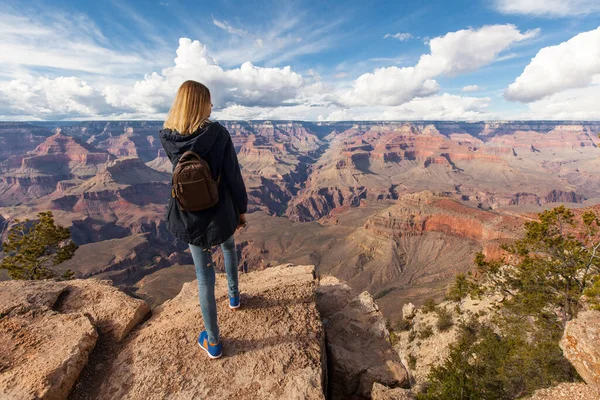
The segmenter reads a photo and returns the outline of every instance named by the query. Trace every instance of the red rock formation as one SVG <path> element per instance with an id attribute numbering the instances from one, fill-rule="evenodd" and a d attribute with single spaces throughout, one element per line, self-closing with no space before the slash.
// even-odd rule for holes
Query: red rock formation
<path id="1" fill-rule="evenodd" d="M 600 196 L 600 182 L 590 171 L 600 175 L 600 163 L 590 161 L 598 159 L 598 151 L 593 132 L 600 128 L 600 124 L 519 123 L 466 124 L 441 122 L 433 124 L 403 123 L 367 123 L 348 126 L 337 135 L 329 138 L 329 147 L 313 168 L 304 188 L 291 202 L 287 214 L 294 219 L 307 220 L 320 218 L 329 210 L 321 205 L 330 203 L 322 189 L 334 188 L 360 187 L 365 189 L 365 199 L 388 199 L 389 188 L 393 185 L 408 193 L 427 189 L 452 194 L 458 199 L 468 200 L 485 208 L 527 204 L 540 205 L 550 202 L 582 202 L 585 198 Z"/>
<path id="2" fill-rule="evenodd" d="M 26 155 L 12 156 L 7 160 L 0 164 L 0 204 L 8 205 L 38 197 L 51 193 L 57 189 L 62 190 L 64 186 L 59 187 L 59 182 L 76 178 L 84 179 L 93 176 L 108 162 L 114 158 L 110 154 L 96 149 L 92 146 L 82 142 L 78 139 L 64 135 L 59 132 L 47 138 L 47 139 Z"/>
<path id="3" fill-rule="evenodd" d="M 398 203 L 378 215 L 371 218 L 365 223 L 364 228 L 375 234 L 393 239 L 397 239 L 406 236 L 419 236 L 426 232 L 438 232 L 458 237 L 471 239 L 483 245 L 496 242 L 502 239 L 516 239 L 519 235 L 523 220 L 517 217 L 505 216 L 464 205 L 455 200 L 434 195 L 430 192 L 422 192 L 403 196 Z M 488 249 L 491 254 L 495 251 L 493 246 Z"/>
<path id="4" fill-rule="evenodd" d="M 48 137 L 53 133 L 45 127 L 36 126 L 30 123 L 16 122 L 0 122 L 0 162 L 4 161 L 10 157 L 16 155 L 22 155 L 34 149 Z"/>

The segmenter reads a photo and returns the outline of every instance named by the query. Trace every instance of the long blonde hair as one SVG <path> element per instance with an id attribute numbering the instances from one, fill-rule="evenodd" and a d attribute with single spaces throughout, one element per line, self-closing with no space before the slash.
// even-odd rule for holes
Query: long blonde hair
<path id="1" fill-rule="evenodd" d="M 187 80 L 179 88 L 166 120 L 164 124 L 164 128 L 178 131 L 181 134 L 190 134 L 196 131 L 207 122 L 210 115 L 212 105 L 210 91 L 204 84 L 191 80 Z"/>

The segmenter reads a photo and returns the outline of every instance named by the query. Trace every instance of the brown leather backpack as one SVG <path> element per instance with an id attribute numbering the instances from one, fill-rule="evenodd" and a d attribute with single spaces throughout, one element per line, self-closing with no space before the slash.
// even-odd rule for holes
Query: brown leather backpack
<path id="1" fill-rule="evenodd" d="M 172 180 L 172 197 L 176 199 L 180 209 L 189 212 L 204 210 L 215 206 L 219 200 L 219 192 L 218 188 L 220 181 L 220 175 L 216 182 L 212 177 L 211 171 L 208 163 L 204 160 L 196 153 L 192 151 L 186 151 L 181 157 L 173 173 Z"/>

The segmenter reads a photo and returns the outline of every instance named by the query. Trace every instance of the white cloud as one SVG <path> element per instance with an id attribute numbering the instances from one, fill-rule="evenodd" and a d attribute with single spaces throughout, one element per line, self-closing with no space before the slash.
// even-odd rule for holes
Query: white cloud
<path id="1" fill-rule="evenodd" d="M 351 90 L 347 90 L 339 95 L 339 103 L 346 106 L 386 105 L 390 106 L 399 105 L 417 97 L 422 97 L 432 95 L 438 92 L 440 88 L 437 82 L 433 78 L 442 75 L 453 76 L 473 71 L 495 61 L 501 52 L 507 49 L 513 44 L 533 37 L 538 34 L 538 30 L 529 31 L 522 33 L 513 25 L 495 25 L 483 27 L 477 30 L 471 29 L 466 29 L 448 33 L 444 36 L 434 38 L 429 41 L 430 53 L 421 56 L 415 67 L 391 67 L 375 69 L 372 73 L 365 74 L 356 79 Z"/>
<path id="2" fill-rule="evenodd" d="M 468 97 L 453 95 L 444 92 L 444 94 L 423 98 L 417 98 L 399 106 L 390 108 L 382 112 L 379 119 L 386 120 L 418 120 L 422 119 L 437 120 L 481 120 L 493 118 L 487 111 L 491 100 L 490 98 Z"/>
<path id="3" fill-rule="evenodd" d="M 230 25 L 227 21 L 220 21 L 214 18 L 214 16 L 213 15 L 212 20 L 214 25 L 221 29 L 226 31 L 231 34 L 242 36 L 247 36 L 248 32 L 244 30 L 235 28 Z"/>
<path id="4" fill-rule="evenodd" d="M 137 82 L 132 89 L 126 88 L 121 89 L 113 87 L 107 89 L 107 100 L 113 105 L 119 107 L 128 107 L 145 112 L 165 112 L 171 104 L 173 96 L 181 83 L 190 79 L 202 82 L 210 88 L 213 102 L 218 108 L 234 104 L 248 106 L 281 106 L 294 101 L 300 90 L 307 83 L 304 78 L 288 66 L 281 68 L 266 68 L 258 67 L 249 62 L 245 62 L 239 68 L 224 69 L 210 56 L 204 44 L 181 37 L 174 66 L 164 69 L 160 74 L 156 72 L 146 76 L 144 80 Z"/>
<path id="5" fill-rule="evenodd" d="M 507 14 L 519 14 L 543 16 L 554 17 L 558 17 L 590 14 L 600 12 L 600 2 L 597 0 L 495 0 L 495 6 L 498 11 Z"/>
<path id="6" fill-rule="evenodd" d="M 496 118 L 487 111 L 491 98 L 467 97 L 445 93 L 443 94 L 420 98 L 415 98 L 399 106 L 389 107 L 382 106 L 339 109 L 327 113 L 325 109 L 318 119 L 326 121 L 361 120 L 483 120 Z"/>
<path id="7" fill-rule="evenodd" d="M 526 67 L 521 75 L 511 84 L 505 92 L 505 97 L 509 100 L 525 102 L 534 101 L 570 88 L 585 87 L 591 83 L 595 75 L 600 74 L 600 27 L 595 30 L 581 33 L 567 41 L 555 46 L 543 47 Z"/>
<path id="8" fill-rule="evenodd" d="M 384 35 L 384 39 L 391 38 L 398 39 L 396 40 L 402 41 L 406 41 L 414 37 L 413 36 L 413 35 L 409 33 L 397 33 L 395 34 L 388 34 Z"/>
<path id="9" fill-rule="evenodd" d="M 600 107 L 597 106 L 600 104 L 600 79 L 596 79 L 596 84 L 588 87 L 572 89 L 557 93 L 545 98 L 528 104 L 529 112 L 520 115 L 516 118 L 529 119 L 566 120 L 600 120 Z"/>
<path id="10" fill-rule="evenodd" d="M 118 111 L 108 104 L 102 93 L 78 78 L 72 77 L 62 77 L 51 79 L 39 77 L 35 78 L 31 76 L 29 80 L 17 79 L 7 82 L 0 82 L 0 95 L 4 100 L 3 112 L 8 116 L 34 116 L 34 118 L 51 119 L 62 119 L 82 117 L 91 117 L 104 116 Z"/>
<path id="11" fill-rule="evenodd" d="M 357 106 L 380 105 L 392 106 L 404 103 L 416 97 L 421 97 L 431 95 L 437 93 L 441 87 L 435 80 L 427 79 L 414 67 L 410 67 L 400 68 L 393 66 L 391 67 L 375 69 L 374 73 L 367 73 L 360 76 L 354 81 L 352 90 L 348 91 L 339 95 L 339 101 L 332 97 L 332 100 L 337 101 L 346 106 Z"/>
<path id="12" fill-rule="evenodd" d="M 481 90 L 481 88 L 477 85 L 465 85 L 461 90 L 461 92 L 475 92 Z"/>
<path id="13" fill-rule="evenodd" d="M 539 30 L 532 30 L 522 33 L 513 25 L 493 25 L 485 26 L 477 30 L 465 29 L 449 33 L 442 37 L 437 37 L 430 40 L 429 45 L 431 50 L 429 54 L 421 56 L 417 68 L 423 69 L 425 73 L 436 75 L 442 74 L 452 76 L 458 75 L 476 70 L 495 61 L 500 53 L 515 43 L 533 38 L 538 34 Z"/>

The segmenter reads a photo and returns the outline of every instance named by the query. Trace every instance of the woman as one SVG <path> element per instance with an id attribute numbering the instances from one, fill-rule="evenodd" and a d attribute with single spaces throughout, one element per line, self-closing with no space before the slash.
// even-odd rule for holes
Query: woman
<path id="1" fill-rule="evenodd" d="M 199 300 L 205 327 L 198 339 L 198 343 L 207 353 L 210 358 L 219 358 L 222 354 L 222 348 L 217 321 L 217 310 L 214 292 L 215 282 L 215 272 L 211 254 L 211 246 L 221 245 L 228 282 L 229 305 L 232 310 L 240 307 L 240 296 L 238 286 L 238 264 L 233 235 L 237 228 L 246 225 L 247 195 L 232 140 L 227 130 L 220 123 L 208 121 L 212 108 L 210 93 L 207 87 L 198 82 L 189 80 L 181 84 L 164 125 L 164 129 L 159 132 L 161 143 L 174 168 L 185 151 L 194 151 L 208 163 L 213 179 L 219 182 L 219 201 L 215 207 L 190 213 L 179 209 L 176 198 L 171 197 L 167 213 L 167 229 L 177 237 L 188 244 L 192 255 L 198 280 Z"/>

